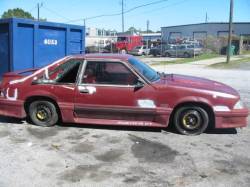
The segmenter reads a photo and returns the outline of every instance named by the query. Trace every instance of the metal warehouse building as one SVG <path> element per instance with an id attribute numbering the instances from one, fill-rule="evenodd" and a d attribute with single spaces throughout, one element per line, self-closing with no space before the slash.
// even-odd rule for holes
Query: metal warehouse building
<path id="1" fill-rule="evenodd" d="M 229 27 L 228 23 L 210 22 L 208 23 L 203 23 L 184 25 L 175 26 L 163 27 L 161 28 L 162 34 L 162 39 L 164 42 L 168 42 L 172 40 L 184 39 L 188 39 L 203 40 L 207 38 L 207 36 L 212 36 L 216 37 L 227 36 L 228 34 L 228 27 Z M 233 25 L 233 34 L 239 36 L 245 36 L 250 37 L 250 22 L 234 22 Z"/>

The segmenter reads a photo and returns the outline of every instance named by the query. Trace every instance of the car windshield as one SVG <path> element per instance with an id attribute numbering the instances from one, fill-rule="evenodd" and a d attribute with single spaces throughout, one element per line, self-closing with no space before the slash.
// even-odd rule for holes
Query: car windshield
<path id="1" fill-rule="evenodd" d="M 150 81 L 153 82 L 159 79 L 160 77 L 158 73 L 146 64 L 142 62 L 137 59 L 132 57 L 133 58 L 129 58 L 128 60 L 131 65 L 146 78 Z"/>

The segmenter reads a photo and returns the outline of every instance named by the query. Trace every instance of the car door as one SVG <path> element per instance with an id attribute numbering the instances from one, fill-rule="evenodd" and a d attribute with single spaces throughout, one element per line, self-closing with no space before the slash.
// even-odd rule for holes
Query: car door
<path id="1" fill-rule="evenodd" d="M 58 66 L 55 66 L 53 69 L 49 70 L 49 78 L 51 82 L 52 80 L 54 84 L 50 83 L 47 85 L 56 97 L 57 103 L 59 106 L 61 110 L 64 119 L 68 119 L 67 116 L 71 116 L 74 108 L 74 96 L 79 72 L 83 63 L 83 59 L 71 59 Z"/>
<path id="2" fill-rule="evenodd" d="M 153 121 L 156 108 L 154 107 L 145 107 L 143 106 L 153 105 L 152 103 L 156 96 L 154 93 L 154 88 L 142 81 L 138 75 L 128 66 L 124 62 L 104 60 L 87 60 L 85 63 L 81 77 L 81 79 L 76 90 L 75 99 L 75 105 L 74 110 L 75 114 L 78 119 L 84 119 L 88 118 L 93 119 L 124 120 L 136 121 L 140 120 L 149 121 Z M 138 85 L 143 83 L 143 86 Z"/>

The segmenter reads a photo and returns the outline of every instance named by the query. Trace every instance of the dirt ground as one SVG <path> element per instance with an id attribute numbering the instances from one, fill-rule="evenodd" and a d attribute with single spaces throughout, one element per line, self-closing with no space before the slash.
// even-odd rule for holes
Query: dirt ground
<path id="1" fill-rule="evenodd" d="M 231 186 L 250 187 L 250 123 L 247 128 L 237 129 L 214 130 L 198 136 L 184 136 L 177 134 L 172 129 L 124 128 L 95 126 L 66 124 L 50 128 L 42 128 L 29 125 L 25 121 L 8 118 L 0 117 L 0 187 L 19 186 L 139 186 L 176 186 L 181 187 L 210 186 L 223 187 Z M 174 66 L 154 66 L 155 69 L 169 73 L 175 73 L 200 76 L 223 82 L 232 86 L 239 91 L 244 101 L 250 109 L 250 71 L 234 70 L 219 70 L 209 69 L 199 66 Z"/>

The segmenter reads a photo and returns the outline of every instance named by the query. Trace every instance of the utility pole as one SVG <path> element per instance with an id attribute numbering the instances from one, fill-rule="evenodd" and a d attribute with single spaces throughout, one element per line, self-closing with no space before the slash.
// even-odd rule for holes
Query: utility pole
<path id="1" fill-rule="evenodd" d="M 37 19 L 39 22 L 40 18 L 40 9 L 43 5 L 43 3 L 37 3 Z"/>
<path id="2" fill-rule="evenodd" d="M 122 0 L 122 31 L 124 34 L 124 0 Z"/>
<path id="3" fill-rule="evenodd" d="M 86 28 L 86 19 L 85 18 L 83 19 L 85 30 Z"/>
<path id="4" fill-rule="evenodd" d="M 147 34 L 149 32 L 149 28 L 150 22 L 151 21 L 147 20 Z"/>
<path id="5" fill-rule="evenodd" d="M 149 32 L 149 26 L 150 22 L 151 21 L 147 20 L 147 35 Z M 148 35 L 147 38 L 147 50 L 149 48 L 149 44 Z"/>
<path id="6" fill-rule="evenodd" d="M 208 15 L 206 11 L 205 23 L 209 22 L 208 21 Z"/>
<path id="7" fill-rule="evenodd" d="M 227 54 L 227 63 L 228 63 L 230 62 L 231 50 L 232 34 L 232 27 L 233 17 L 233 13 L 234 1 L 232 0 L 230 0 L 230 8 L 229 23 L 229 30 L 228 39 Z"/>

